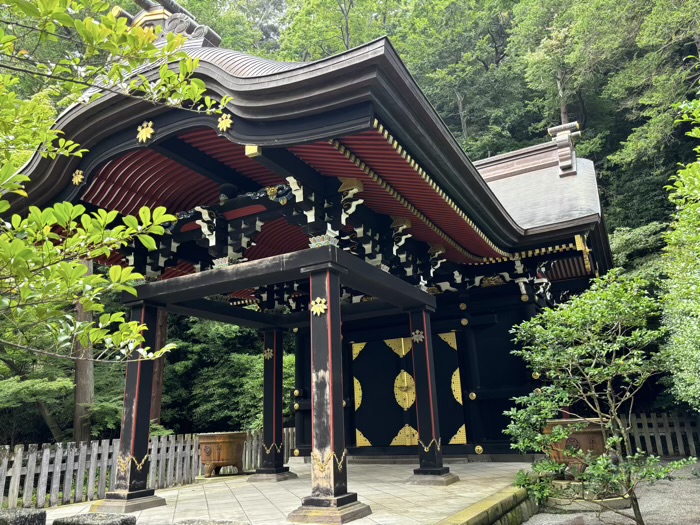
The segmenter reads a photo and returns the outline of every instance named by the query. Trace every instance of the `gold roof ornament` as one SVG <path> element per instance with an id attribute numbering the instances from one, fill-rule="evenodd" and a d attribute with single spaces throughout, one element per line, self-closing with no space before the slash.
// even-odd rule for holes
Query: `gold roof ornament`
<path id="1" fill-rule="evenodd" d="M 217 129 L 221 132 L 225 132 L 232 127 L 233 123 L 231 114 L 227 113 L 223 113 L 218 119 Z"/>
<path id="2" fill-rule="evenodd" d="M 144 144 L 151 140 L 155 132 L 152 121 L 144 121 L 137 129 L 137 138 L 138 142 Z"/>
<path id="3" fill-rule="evenodd" d="M 73 173 L 72 178 L 72 183 L 77 186 L 83 183 L 84 179 L 84 172 L 81 170 L 77 170 Z"/>

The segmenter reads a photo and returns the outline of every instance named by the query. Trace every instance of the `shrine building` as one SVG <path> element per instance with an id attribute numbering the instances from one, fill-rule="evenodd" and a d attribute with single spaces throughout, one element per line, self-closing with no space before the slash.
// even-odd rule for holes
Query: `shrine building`
<path id="1" fill-rule="evenodd" d="M 290 476 L 282 458 L 282 405 L 294 407 L 297 441 L 294 454 L 311 458 L 312 480 L 309 495 L 289 520 L 312 521 L 321 514 L 340 523 L 369 513 L 347 482 L 347 456 L 412 454 L 416 459 L 415 470 L 407 465 L 407 482 L 448 484 L 456 478 L 443 463 L 444 456 L 476 454 L 495 456 L 510 452 L 503 413 L 512 406 L 511 398 L 532 391 L 540 383 L 512 353 L 510 327 L 586 288 L 590 279 L 607 271 L 612 264 L 593 163 L 575 155 L 576 123 L 553 127 L 541 144 L 472 163 L 408 72 L 388 39 L 382 38 L 334 56 L 309 63 L 279 63 L 218 47 L 219 37 L 170 0 L 157 4 L 141 0 L 142 11 L 134 17 L 122 12 L 132 24 L 161 24 L 166 32 L 187 33 L 186 53 L 200 60 L 196 73 L 214 98 L 233 97 L 222 115 L 209 115 L 154 104 L 109 92 L 89 104 L 72 106 L 58 119 L 58 129 L 90 151 L 82 157 L 32 158 L 27 167 L 29 199 L 15 200 L 14 211 L 66 201 L 135 215 L 142 206 L 164 206 L 179 219 L 150 252 L 138 243 L 114 256 L 111 263 L 126 261 L 148 277 L 136 296 L 123 297 L 133 316 L 148 325 L 147 345 L 162 345 L 162 330 L 156 328 L 163 311 L 257 328 L 264 343 L 264 439 L 260 479 L 281 480 Z M 109 493 L 103 509 L 129 511 L 163 503 L 146 485 L 151 404 L 163 376 L 151 359 L 128 362 L 117 491 Z M 296 340 L 296 385 L 293 393 L 282 390 L 282 343 L 285 333 Z"/>

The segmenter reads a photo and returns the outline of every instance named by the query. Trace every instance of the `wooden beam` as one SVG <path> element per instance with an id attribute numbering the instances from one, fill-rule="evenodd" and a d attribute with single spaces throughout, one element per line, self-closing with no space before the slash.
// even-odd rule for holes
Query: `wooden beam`
<path id="1" fill-rule="evenodd" d="M 235 185 L 241 193 L 257 190 L 260 186 L 239 172 L 225 164 L 213 158 L 187 142 L 177 137 L 170 137 L 161 141 L 153 143 L 150 148 L 160 154 L 206 177 L 219 184 L 229 183 Z"/>
<path id="2" fill-rule="evenodd" d="M 163 304 L 179 303 L 212 295 L 225 294 L 244 289 L 298 280 L 304 275 L 322 266 L 334 266 L 341 274 L 341 281 L 344 285 L 404 309 L 423 307 L 434 310 L 436 306 L 435 297 L 410 284 L 359 259 L 333 246 L 325 246 L 241 263 L 226 267 L 142 285 L 137 288 L 139 297 L 135 298 L 129 294 L 123 294 L 122 299 L 127 304 L 147 300 Z"/>

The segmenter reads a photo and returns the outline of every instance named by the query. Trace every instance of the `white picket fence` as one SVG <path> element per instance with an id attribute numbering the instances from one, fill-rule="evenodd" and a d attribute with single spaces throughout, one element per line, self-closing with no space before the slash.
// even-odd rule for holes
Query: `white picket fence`
<path id="1" fill-rule="evenodd" d="M 0 508 L 35 508 L 102 499 L 115 485 L 119 439 L 74 443 L 16 445 L 12 451 L 8 445 L 0 446 Z M 150 463 L 148 477 L 148 488 L 163 488 L 192 483 L 204 471 L 201 465 L 197 435 L 187 435 L 152 437 L 149 449 Z M 244 471 L 250 471 L 261 465 L 261 432 L 249 432 L 244 449 Z M 284 451 L 286 463 L 295 445 L 295 433 L 293 428 L 286 428 L 284 432 Z M 230 473 L 233 469 L 223 469 L 221 473 Z"/>
<path id="2" fill-rule="evenodd" d="M 655 413 L 643 414 L 632 414 L 630 418 L 623 417 L 623 422 L 630 427 L 631 438 L 634 449 L 639 449 L 649 454 L 665 457 L 675 457 L 696 456 L 700 449 L 700 417 L 671 413 Z"/>

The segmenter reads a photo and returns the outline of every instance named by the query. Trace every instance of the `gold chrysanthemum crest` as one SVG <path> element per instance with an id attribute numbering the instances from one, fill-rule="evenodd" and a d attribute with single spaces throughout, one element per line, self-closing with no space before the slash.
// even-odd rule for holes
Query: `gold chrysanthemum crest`
<path id="1" fill-rule="evenodd" d="M 272 359 L 273 355 L 273 350 L 270 348 L 266 348 L 263 353 L 264 359 L 267 360 Z"/>
<path id="2" fill-rule="evenodd" d="M 72 178 L 72 183 L 77 186 L 81 184 L 84 180 L 84 172 L 81 170 L 77 170 L 73 173 Z"/>
<path id="3" fill-rule="evenodd" d="M 310 304 L 310 308 L 313 315 L 320 316 L 324 314 L 327 310 L 327 302 L 325 298 L 316 297 Z"/>
<path id="4" fill-rule="evenodd" d="M 137 128 L 138 132 L 137 135 L 137 139 L 139 143 L 145 143 L 149 141 L 153 136 L 155 132 L 152 121 L 145 121 Z"/>
<path id="5" fill-rule="evenodd" d="M 220 132 L 225 132 L 230 129 L 233 123 L 232 116 L 228 113 L 224 113 L 219 117 L 217 127 Z"/>
<path id="6" fill-rule="evenodd" d="M 418 343 L 422 343 L 425 339 L 423 331 L 419 330 L 415 330 L 411 335 L 412 341 Z"/>

